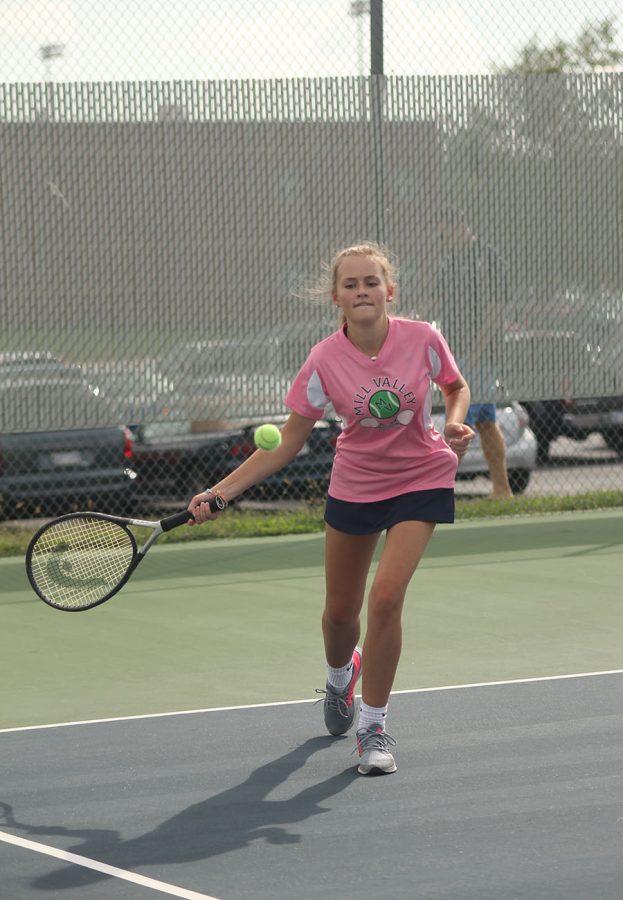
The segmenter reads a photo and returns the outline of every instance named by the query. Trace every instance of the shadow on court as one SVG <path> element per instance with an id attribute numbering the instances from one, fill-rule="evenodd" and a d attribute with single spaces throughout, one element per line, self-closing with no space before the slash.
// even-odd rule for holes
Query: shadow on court
<path id="1" fill-rule="evenodd" d="M 392 731 L 399 740 L 398 774 L 371 780 L 357 776 L 351 739 L 321 735 L 302 740 L 301 735 L 321 725 L 311 704 L 282 705 L 4 733 L 1 737 L 3 757 L 12 773 L 2 786 L 6 823 L 0 829 L 133 873 L 161 879 L 179 892 L 197 890 L 227 900 L 356 900 L 364 895 L 408 900 L 620 900 L 623 875 L 621 845 L 623 814 L 620 786 L 623 761 L 623 672 L 400 694 L 392 699 Z M 144 888 L 66 861 L 42 859 L 35 848 L 7 849 L 1 857 L 1 890 L 12 900 L 42 897 L 108 900 L 142 896 Z"/>
<path id="2" fill-rule="evenodd" d="M 75 829 L 53 826 L 31 826 L 19 820 L 11 806 L 0 802 L 6 824 L 23 835 L 36 836 L 58 836 L 76 839 L 80 842 L 65 849 L 70 852 L 123 869 L 137 871 L 143 866 L 182 863 L 203 860 L 246 847 L 257 840 L 276 845 L 298 843 L 302 838 L 284 827 L 330 811 L 321 807 L 321 803 L 345 790 L 359 776 L 353 766 L 305 789 L 285 800 L 268 800 L 268 795 L 307 763 L 312 755 L 335 743 L 335 738 L 323 735 L 311 738 L 281 757 L 254 770 L 243 783 L 190 806 L 166 820 L 156 828 L 136 838 L 124 841 L 117 831 L 109 829 Z M 45 892 L 81 887 L 107 880 L 109 876 L 72 864 L 31 881 L 32 886 Z"/>

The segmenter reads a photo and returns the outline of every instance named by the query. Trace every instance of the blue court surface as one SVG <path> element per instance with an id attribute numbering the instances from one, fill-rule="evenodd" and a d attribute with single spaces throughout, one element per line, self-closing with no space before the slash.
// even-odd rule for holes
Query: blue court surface
<path id="1" fill-rule="evenodd" d="M 2 896 L 14 900 L 49 897 L 133 900 L 151 895 L 228 900 L 317 900 L 370 897 L 431 900 L 620 900 L 623 872 L 623 672 L 608 674 L 402 693 L 394 696 L 391 710 L 399 733 L 397 774 L 369 779 L 355 774 L 350 737 L 332 738 L 320 732 L 320 708 L 303 702 L 3 732 L 0 736 L 3 765 L 0 835 Z"/>

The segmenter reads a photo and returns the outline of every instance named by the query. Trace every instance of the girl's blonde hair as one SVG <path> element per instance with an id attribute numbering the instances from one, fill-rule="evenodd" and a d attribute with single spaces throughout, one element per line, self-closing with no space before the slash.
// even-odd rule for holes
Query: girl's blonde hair
<path id="1" fill-rule="evenodd" d="M 367 241 L 344 248 L 335 253 L 329 266 L 330 292 L 332 297 L 337 288 L 337 281 L 339 268 L 344 259 L 354 256 L 367 256 L 378 262 L 388 288 L 395 289 L 397 273 L 396 268 L 388 252 L 380 244 L 370 241 Z M 346 317 L 341 312 L 340 319 L 340 326 L 346 323 Z"/>

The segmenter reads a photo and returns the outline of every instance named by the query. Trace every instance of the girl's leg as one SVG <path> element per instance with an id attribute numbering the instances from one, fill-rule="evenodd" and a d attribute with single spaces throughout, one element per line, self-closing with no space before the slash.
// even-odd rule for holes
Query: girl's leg
<path id="1" fill-rule="evenodd" d="M 367 577 L 379 534 L 365 535 L 351 535 L 340 532 L 326 524 L 325 555 L 326 587 L 326 598 L 322 621 L 322 626 L 327 664 L 335 668 L 341 668 L 349 663 L 360 635 L 360 614 L 365 595 Z"/>
<path id="2" fill-rule="evenodd" d="M 378 534 L 367 536 L 348 535 L 327 526 L 326 537 L 326 599 L 322 622 L 327 668 L 327 689 L 318 691 L 324 694 L 324 724 L 331 735 L 342 735 L 352 726 L 355 716 L 355 686 L 361 672 L 361 652 L 355 649 L 360 633 L 360 614 L 365 594 L 366 580 L 374 549 L 378 540 Z"/>
<path id="3" fill-rule="evenodd" d="M 402 647 L 402 610 L 407 587 L 423 555 L 434 529 L 434 523 L 415 521 L 406 521 L 393 526 L 387 533 L 385 544 L 368 599 L 368 617 L 365 641 L 363 649 L 362 694 L 363 703 L 372 707 L 381 708 L 387 705 L 394 680 Z"/>

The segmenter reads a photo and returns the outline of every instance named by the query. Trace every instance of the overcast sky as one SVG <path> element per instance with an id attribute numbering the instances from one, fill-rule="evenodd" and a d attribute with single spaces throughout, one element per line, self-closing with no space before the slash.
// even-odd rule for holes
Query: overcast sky
<path id="1" fill-rule="evenodd" d="M 113 0 L 0 0 L 0 81 L 41 81 L 47 74 L 59 81 L 173 80 L 339 76 L 365 74 L 369 65 L 369 18 L 351 16 L 351 0 Z M 474 74 L 491 72 L 492 63 L 511 63 L 519 49 L 536 33 L 546 43 L 557 35 L 572 40 L 586 21 L 613 16 L 620 26 L 623 44 L 623 0 L 399 0 L 384 0 L 385 66 L 386 74 Z M 52 44 L 63 45 L 62 56 L 46 64 L 40 58 L 40 47 Z"/>

